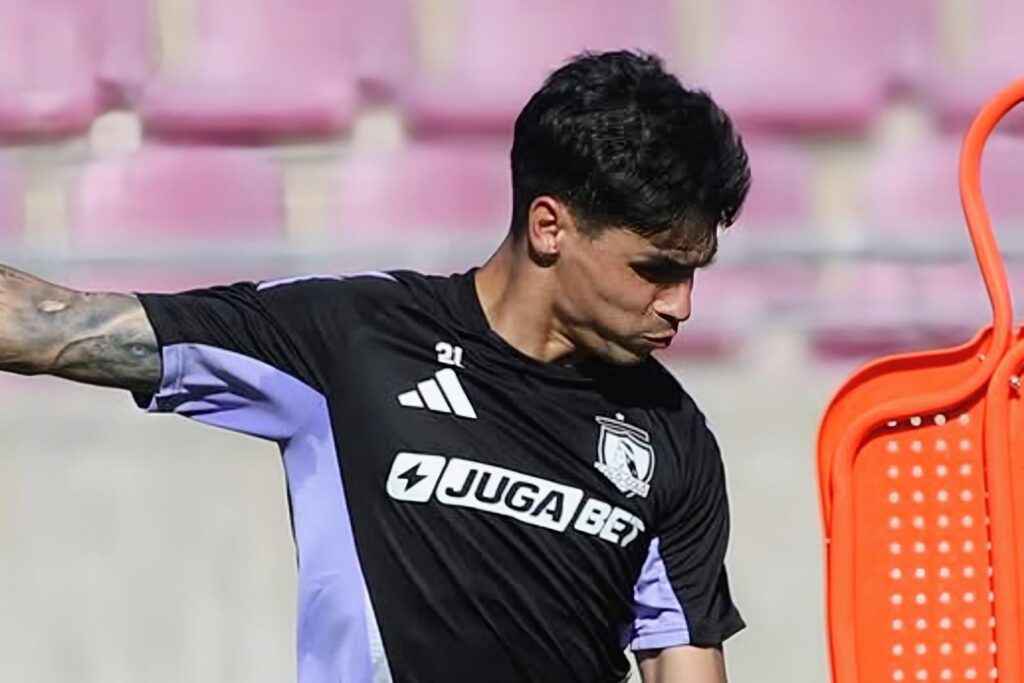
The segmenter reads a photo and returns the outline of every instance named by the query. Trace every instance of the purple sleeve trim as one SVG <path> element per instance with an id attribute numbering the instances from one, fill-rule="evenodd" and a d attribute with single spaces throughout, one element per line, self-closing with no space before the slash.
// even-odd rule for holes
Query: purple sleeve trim
<path id="1" fill-rule="evenodd" d="M 659 633 L 655 632 L 635 637 L 630 641 L 629 646 L 632 651 L 645 650 L 664 649 L 670 647 L 681 646 L 690 644 L 689 635 L 685 630 L 676 629 Z"/>
<path id="2" fill-rule="evenodd" d="M 634 588 L 634 618 L 627 642 L 631 649 L 653 649 L 690 644 L 691 636 L 685 613 L 675 591 L 670 582 L 660 551 L 658 538 L 653 538 L 650 544 L 648 554 Z"/>
<path id="3" fill-rule="evenodd" d="M 279 442 L 289 439 L 307 422 L 319 393 L 298 379 L 257 359 L 236 352 L 201 344 L 180 343 L 166 346 L 162 350 L 163 368 L 160 387 L 152 397 L 137 393 L 133 394 L 136 404 L 148 412 L 172 412 L 215 426 Z"/>

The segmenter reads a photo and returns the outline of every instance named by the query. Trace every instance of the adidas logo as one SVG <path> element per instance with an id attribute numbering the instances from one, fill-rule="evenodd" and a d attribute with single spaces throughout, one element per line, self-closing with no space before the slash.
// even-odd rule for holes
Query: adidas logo
<path id="1" fill-rule="evenodd" d="M 416 388 L 398 395 L 398 401 L 402 406 L 412 408 L 424 408 L 436 412 L 452 414 L 469 419 L 477 419 L 477 415 L 462 387 L 454 370 L 447 368 L 436 372 L 433 378 L 418 383 Z"/>

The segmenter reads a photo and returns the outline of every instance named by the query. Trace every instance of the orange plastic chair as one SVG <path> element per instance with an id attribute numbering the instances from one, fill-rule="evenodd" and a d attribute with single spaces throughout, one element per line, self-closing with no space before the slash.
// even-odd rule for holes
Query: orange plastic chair
<path id="1" fill-rule="evenodd" d="M 1014 334 L 1011 299 L 1006 275 L 981 194 L 980 166 L 983 146 L 998 121 L 1024 98 L 1024 78 L 1010 85 L 983 107 L 965 137 L 959 166 L 961 198 L 974 249 L 991 302 L 993 324 L 959 347 L 893 356 L 872 362 L 853 374 L 832 400 L 822 420 L 818 441 L 818 469 L 827 556 L 827 597 L 832 679 L 835 683 L 883 683 L 889 681 L 1004 681 L 1024 683 L 1021 635 L 1021 557 L 1024 504 L 1014 499 L 1024 494 L 1024 412 L 1019 377 L 1024 360 L 1024 330 Z"/>

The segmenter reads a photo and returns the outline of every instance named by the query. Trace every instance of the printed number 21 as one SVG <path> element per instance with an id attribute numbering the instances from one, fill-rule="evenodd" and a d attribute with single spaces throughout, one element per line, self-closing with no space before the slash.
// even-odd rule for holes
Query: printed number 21
<path id="1" fill-rule="evenodd" d="M 458 346 L 454 346 L 445 342 L 438 342 L 435 347 L 438 361 L 443 364 L 455 366 L 460 368 L 464 367 L 462 363 L 463 349 Z"/>

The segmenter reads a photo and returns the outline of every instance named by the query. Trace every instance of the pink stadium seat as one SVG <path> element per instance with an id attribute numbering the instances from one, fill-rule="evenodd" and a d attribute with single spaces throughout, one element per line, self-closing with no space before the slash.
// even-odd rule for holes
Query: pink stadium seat
<path id="1" fill-rule="evenodd" d="M 770 235 L 798 233 L 807 227 L 800 222 L 808 220 L 812 179 L 807 154 L 799 143 L 775 138 L 743 135 L 743 143 L 748 155 L 752 176 L 751 188 L 743 207 L 740 220 L 743 225 L 751 224 L 746 230 L 764 231 Z"/>
<path id="2" fill-rule="evenodd" d="M 419 134 L 465 131 L 504 135 L 510 134 L 515 117 L 549 72 L 582 50 L 639 48 L 659 53 L 671 65 L 673 59 L 671 0 L 634 0 L 626 4 L 620 0 L 516 0 L 460 0 L 454 63 L 439 74 L 419 73 L 408 82 L 403 99 L 409 124 Z"/>
<path id="3" fill-rule="evenodd" d="M 400 87 L 411 76 L 415 59 L 415 33 L 416 19 L 413 12 L 413 0 L 375 0 L 371 2 L 355 0 L 348 0 L 353 3 L 356 47 L 357 75 L 362 91 L 372 97 L 383 99 L 396 97 Z"/>
<path id="4" fill-rule="evenodd" d="M 814 232 L 811 212 L 813 187 L 810 163 L 805 150 L 794 144 L 766 138 L 746 137 L 744 141 L 750 160 L 752 176 L 752 185 L 739 219 L 723 236 L 723 256 L 731 249 L 756 251 L 788 249 L 792 253 L 808 248 L 821 238 Z M 814 268 L 792 257 L 786 261 L 755 260 L 742 266 L 742 279 L 752 290 L 762 312 L 771 315 L 787 315 L 800 312 L 809 305 L 816 277 Z"/>
<path id="5" fill-rule="evenodd" d="M 741 124 L 776 129 L 858 129 L 866 126 L 881 105 L 887 79 L 870 20 L 872 3 L 820 0 L 813 2 L 786 0 L 767 2 L 760 0 L 725 0 L 720 3 L 718 23 L 721 28 L 715 44 L 716 49 L 700 81 Z"/>
<path id="6" fill-rule="evenodd" d="M 940 20 L 940 4 L 931 0 L 862 0 L 868 11 L 869 31 L 869 41 L 865 48 L 873 57 L 885 77 L 889 91 L 904 92 L 916 92 L 933 58 L 934 37 L 941 31 Z"/>
<path id="7" fill-rule="evenodd" d="M 95 0 L 0 0 L 0 131 L 0 135 L 7 137 L 33 137 L 43 135 L 65 135 L 83 131 L 104 108 L 104 97 L 96 74 L 101 56 L 101 26 L 96 16 Z"/>
<path id="8" fill-rule="evenodd" d="M 988 318 L 988 307 L 981 278 L 970 254 L 971 248 L 960 204 L 957 177 L 960 138 L 949 137 L 885 148 L 868 166 L 864 200 L 867 243 L 878 246 L 891 245 L 906 249 L 960 252 L 960 261 L 906 267 L 914 278 L 920 323 L 936 339 L 964 341 Z M 1024 141 L 1007 136 L 994 135 L 988 144 L 982 168 L 983 189 L 988 211 L 1001 242 L 1014 247 L 1018 253 L 1024 242 L 1024 195 L 1019 188 L 1024 179 Z"/>
<path id="9" fill-rule="evenodd" d="M 848 358 L 866 358 L 930 346 L 931 342 L 915 322 L 919 304 L 912 274 L 905 265 L 885 262 L 870 262 L 862 264 L 853 264 L 823 282 L 821 304 L 808 319 L 808 329 L 811 349 L 818 357 L 827 359 Z"/>
<path id="10" fill-rule="evenodd" d="M 142 86 L 151 75 L 158 54 L 155 3 L 148 0 L 87 0 L 98 7 L 97 15 L 103 35 L 103 46 L 99 69 L 99 77 L 111 100 L 123 105 L 132 102 L 137 98 Z"/>
<path id="11" fill-rule="evenodd" d="M 152 288 L 177 289 L 195 282 L 196 270 L 186 271 L 174 264 L 176 254 L 224 255 L 224 268 L 232 267 L 232 256 L 247 249 L 268 248 L 283 239 L 286 218 L 282 175 L 276 164 L 257 150 L 215 148 L 151 146 L 124 158 L 97 160 L 87 164 L 72 183 L 69 205 L 74 252 L 80 256 L 116 259 L 113 264 L 81 275 L 75 284 L 108 289 Z M 131 266 L 132 258 L 155 259 L 156 267 Z"/>
<path id="12" fill-rule="evenodd" d="M 866 173 L 864 201 L 868 230 L 888 239 L 922 241 L 929 244 L 952 239 L 966 246 L 969 242 L 960 203 L 957 176 L 961 139 L 955 136 L 934 138 L 887 147 L 871 160 Z M 1015 228 L 1024 218 L 1024 195 L 1019 189 L 1024 178 L 1024 141 L 1013 136 L 994 134 L 987 144 L 982 167 L 983 189 L 987 208 L 998 231 L 1001 224 L 1008 224 L 1001 234 L 1004 240 L 1018 236 Z"/>
<path id="13" fill-rule="evenodd" d="M 1017 0 L 988 0 L 969 4 L 975 18 L 970 27 L 959 27 L 960 36 L 965 38 L 965 46 L 944 49 L 936 43 L 927 86 L 929 98 L 942 122 L 958 133 L 963 131 L 986 100 L 1009 82 L 1022 76 L 1022 62 L 1024 50 L 1020 37 L 1024 31 L 1024 4 Z M 1000 124 L 1000 129 L 1024 129 L 1024 113 L 1019 112 L 1010 113 Z"/>
<path id="14" fill-rule="evenodd" d="M 353 20 L 350 0 L 199 0 L 198 48 L 192 57 L 193 71 L 183 78 L 161 76 L 153 79 L 143 91 L 137 107 L 149 132 L 172 136 L 238 138 L 327 135 L 347 127 L 353 119 L 357 105 L 356 42 L 351 36 Z"/>
<path id="15" fill-rule="evenodd" d="M 73 184 L 70 203 L 72 232 L 76 245 L 89 250 L 145 251 L 150 246 L 197 243 L 205 245 L 256 240 L 271 240 L 283 234 L 285 217 L 283 183 L 279 169 L 272 161 L 256 150 L 192 147 L 172 147 L 152 146 L 126 157 L 93 161 L 84 167 Z"/>
<path id="16" fill-rule="evenodd" d="M 507 149 L 492 146 L 423 143 L 413 145 L 388 153 L 375 152 L 350 158 L 338 170 L 331 224 L 344 236 L 380 237 L 391 240 L 396 236 L 435 235 L 467 235 L 500 236 L 508 229 L 511 215 L 511 182 Z"/>
<path id="17" fill-rule="evenodd" d="M 877 355 L 898 350 L 954 345 L 966 341 L 990 316 L 982 280 L 973 259 L 960 204 L 957 177 L 960 138 L 933 138 L 885 147 L 867 166 L 861 203 L 864 207 L 864 244 L 881 253 L 897 249 L 921 255 L 917 261 L 857 264 L 824 298 L 821 317 L 824 322 L 815 337 L 816 348 L 826 355 Z M 982 177 L 987 207 L 1001 242 L 1019 252 L 1024 240 L 1024 196 L 1018 189 L 1024 175 L 1024 141 L 996 134 L 989 142 L 983 162 Z"/>

